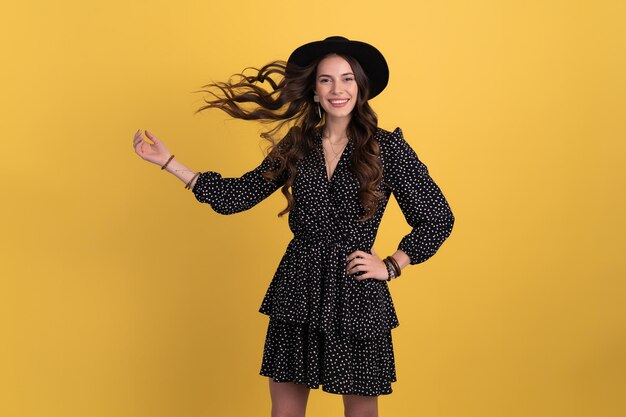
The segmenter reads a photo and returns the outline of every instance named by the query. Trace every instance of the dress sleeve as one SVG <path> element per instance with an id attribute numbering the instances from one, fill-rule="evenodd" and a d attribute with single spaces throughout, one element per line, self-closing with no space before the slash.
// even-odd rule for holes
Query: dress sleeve
<path id="1" fill-rule="evenodd" d="M 411 265 L 421 263 L 432 257 L 451 233 L 455 218 L 446 199 L 438 186 L 429 175 L 427 167 L 418 157 L 416 153 L 404 138 L 400 128 L 396 128 L 391 134 L 388 146 L 389 170 L 389 182 L 395 197 L 408 224 L 412 227 L 412 231 L 403 237 L 397 248 L 409 255 Z"/>
<path id="2" fill-rule="evenodd" d="M 273 181 L 266 180 L 263 176 L 264 172 L 272 168 L 273 162 L 266 156 L 259 166 L 237 178 L 224 178 L 218 172 L 212 171 L 201 172 L 192 190 L 198 202 L 209 204 L 215 212 L 226 215 L 241 212 L 251 208 L 266 198 L 284 184 L 286 177 L 285 173 Z M 276 160 L 274 168 L 279 165 Z"/>

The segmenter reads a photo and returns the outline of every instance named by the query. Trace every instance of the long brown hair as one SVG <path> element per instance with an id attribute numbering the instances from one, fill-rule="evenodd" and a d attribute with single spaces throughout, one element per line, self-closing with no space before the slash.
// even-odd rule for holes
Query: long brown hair
<path id="1" fill-rule="evenodd" d="M 280 60 L 271 62 L 259 69 L 250 67 L 232 77 L 226 82 L 216 82 L 201 86 L 206 89 L 199 91 L 211 94 L 212 99 L 205 99 L 206 105 L 198 109 L 195 113 L 211 108 L 218 108 L 235 118 L 247 120 L 258 120 L 264 123 L 277 123 L 274 127 L 260 135 L 271 143 L 268 154 L 272 161 L 278 162 L 278 167 L 263 174 L 268 181 L 283 177 L 285 181 L 281 191 L 287 199 L 288 206 L 279 213 L 279 217 L 289 212 L 295 206 L 295 200 L 289 190 L 296 176 L 296 163 L 315 148 L 315 135 L 323 128 L 324 120 L 318 116 L 313 97 L 317 67 L 323 56 L 308 65 L 302 68 Z M 379 158 L 379 143 L 374 139 L 377 129 L 378 117 L 367 101 L 369 93 L 369 81 L 359 62 L 350 55 L 338 54 L 351 65 L 358 88 L 357 100 L 346 132 L 354 147 L 350 169 L 359 181 L 359 198 L 364 211 L 361 221 L 370 219 L 377 209 L 379 200 L 383 195 L 378 189 L 382 179 L 382 165 Z M 279 140 L 275 139 L 286 127 L 288 132 Z M 262 83 L 268 83 L 270 90 L 260 87 Z M 246 70 L 254 71 L 253 75 L 245 75 Z M 253 109 L 244 108 L 251 102 Z"/>

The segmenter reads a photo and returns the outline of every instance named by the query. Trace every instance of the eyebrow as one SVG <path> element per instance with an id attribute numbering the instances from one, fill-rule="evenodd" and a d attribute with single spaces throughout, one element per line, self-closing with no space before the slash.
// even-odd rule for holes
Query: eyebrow
<path id="1" fill-rule="evenodd" d="M 317 78 L 323 77 L 324 76 L 332 78 L 332 76 L 327 74 L 320 74 Z M 347 73 L 341 74 L 341 76 L 350 75 L 355 75 L 351 72 Z"/>

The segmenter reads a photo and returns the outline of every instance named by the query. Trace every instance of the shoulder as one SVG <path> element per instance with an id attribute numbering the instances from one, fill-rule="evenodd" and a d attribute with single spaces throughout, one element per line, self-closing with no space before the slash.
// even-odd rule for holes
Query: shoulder
<path id="1" fill-rule="evenodd" d="M 391 171 L 399 169 L 402 171 L 410 167 L 424 173 L 428 172 L 425 164 L 421 161 L 413 147 L 408 143 L 404 137 L 403 131 L 400 127 L 396 127 L 393 131 L 389 131 L 379 128 L 377 135 L 379 141 L 380 151 L 380 156 L 384 167 Z"/>
<path id="2" fill-rule="evenodd" d="M 393 131 L 386 130 L 378 126 L 377 131 L 375 136 L 377 140 L 378 140 L 382 143 L 383 142 L 388 142 L 389 140 L 393 140 L 396 138 L 404 136 L 400 127 L 396 127 Z"/>
<path id="3" fill-rule="evenodd" d="M 402 129 L 400 127 L 396 127 L 392 132 L 378 127 L 376 138 L 379 142 L 381 155 L 383 158 L 387 156 L 392 158 L 399 155 L 406 154 L 414 154 L 414 151 L 405 139 Z"/>

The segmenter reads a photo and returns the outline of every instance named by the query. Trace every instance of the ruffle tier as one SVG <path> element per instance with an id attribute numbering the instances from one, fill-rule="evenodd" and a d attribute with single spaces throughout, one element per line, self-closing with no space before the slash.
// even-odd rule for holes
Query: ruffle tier
<path id="1" fill-rule="evenodd" d="M 312 330 L 318 330 L 324 333 L 339 333 L 350 335 L 359 340 L 370 340 L 378 338 L 399 325 L 393 301 L 386 281 L 374 279 L 357 280 L 346 272 L 348 254 L 361 248 L 357 245 L 351 245 L 341 240 L 313 239 L 294 237 L 290 242 L 265 295 L 259 310 L 262 313 L 286 323 L 301 324 L 307 323 Z"/>
<path id="2" fill-rule="evenodd" d="M 348 335 L 333 332 L 325 333 L 311 329 L 307 323 L 301 324 L 287 323 L 270 317 L 264 348 L 260 375 L 273 378 L 277 382 L 293 382 L 305 385 L 316 390 L 321 386 L 323 391 L 336 394 L 374 396 L 392 394 L 391 383 L 396 381 L 395 361 L 393 351 L 391 331 L 385 332 L 377 338 L 368 340 L 360 340 Z"/>

